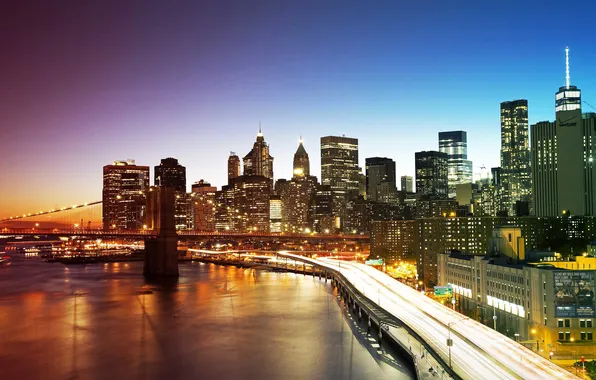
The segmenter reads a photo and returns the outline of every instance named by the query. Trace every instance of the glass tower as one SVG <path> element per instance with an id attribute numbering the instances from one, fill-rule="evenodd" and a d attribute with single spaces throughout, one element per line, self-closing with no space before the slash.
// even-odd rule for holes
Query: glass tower
<path id="1" fill-rule="evenodd" d="M 448 131 L 446 132 L 439 132 L 439 151 L 448 155 L 448 194 L 449 198 L 455 198 L 456 189 L 456 185 L 466 183 L 471 183 L 473 179 L 472 166 L 472 162 L 467 159 L 467 133 L 464 131 Z"/>

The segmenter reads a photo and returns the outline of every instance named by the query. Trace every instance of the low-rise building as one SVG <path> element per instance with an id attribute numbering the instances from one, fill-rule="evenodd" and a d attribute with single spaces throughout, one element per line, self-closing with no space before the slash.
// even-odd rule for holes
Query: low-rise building
<path id="1" fill-rule="evenodd" d="M 488 254 L 484 256 L 463 254 L 459 252 L 442 253 L 437 255 L 438 285 L 443 286 L 450 284 L 454 290 L 455 309 L 492 327 L 511 338 L 516 340 L 546 357 L 563 358 L 578 358 L 583 355 L 592 355 L 596 348 L 594 342 L 594 329 L 596 304 L 594 295 L 596 258 L 581 255 L 572 260 L 561 260 L 560 255 L 526 252 L 521 228 L 514 226 L 497 227 L 493 232 Z"/>

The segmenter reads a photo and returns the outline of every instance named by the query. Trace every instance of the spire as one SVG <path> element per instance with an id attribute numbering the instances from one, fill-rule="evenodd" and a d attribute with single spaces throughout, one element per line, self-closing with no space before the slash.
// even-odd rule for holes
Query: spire
<path id="1" fill-rule="evenodd" d="M 566 88 L 569 89 L 570 85 L 570 78 L 569 59 L 569 49 L 567 46 L 565 50 L 566 54 Z"/>
<path id="2" fill-rule="evenodd" d="M 303 144 L 303 140 L 301 135 L 299 139 L 299 144 L 302 145 Z"/>
<path id="3" fill-rule="evenodd" d="M 257 137 L 261 137 L 263 136 L 262 131 L 261 125 L 261 121 L 259 121 L 259 131 L 257 135 Z"/>

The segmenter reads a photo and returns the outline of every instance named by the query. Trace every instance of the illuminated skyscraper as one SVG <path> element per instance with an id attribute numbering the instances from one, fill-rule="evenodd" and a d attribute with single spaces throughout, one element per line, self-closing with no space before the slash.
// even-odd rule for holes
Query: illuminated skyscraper
<path id="1" fill-rule="evenodd" d="M 280 196 L 276 195 L 272 195 L 269 200 L 270 210 L 270 233 L 277 233 L 282 232 L 282 201 Z"/>
<path id="2" fill-rule="evenodd" d="M 448 155 L 445 153 L 434 151 L 415 152 L 416 186 L 416 193 L 426 198 L 439 199 L 443 199 L 447 198 L 448 192 Z"/>
<path id="3" fill-rule="evenodd" d="M 448 154 L 448 183 L 449 189 L 448 198 L 455 198 L 456 193 L 455 191 L 457 184 L 472 183 L 473 179 L 472 170 L 472 162 L 467 159 L 467 133 L 464 131 L 450 131 L 446 132 L 439 132 L 439 151 Z"/>
<path id="4" fill-rule="evenodd" d="M 230 152 L 230 155 L 228 159 L 228 183 L 229 183 L 231 179 L 235 178 L 241 175 L 240 164 L 240 160 L 238 156 L 233 152 Z"/>
<path id="5" fill-rule="evenodd" d="M 299 141 L 299 146 L 296 151 L 294 155 L 293 166 L 293 174 L 294 178 L 299 177 L 306 177 L 310 175 L 310 165 L 309 158 L 308 154 L 304 148 L 302 137 Z"/>
<path id="6" fill-rule="evenodd" d="M 309 166 L 309 157 L 303 145 L 302 139 L 300 139 L 299 145 L 294 156 L 294 164 L 293 177 L 289 182 L 281 179 L 276 182 L 276 191 L 279 195 L 282 202 L 282 219 L 283 231 L 296 232 L 300 232 L 312 228 L 309 218 L 309 208 L 317 186 L 317 181 L 316 177 L 308 175 L 310 173 Z"/>
<path id="7" fill-rule="evenodd" d="M 259 176 L 263 176 L 270 179 L 273 179 L 273 162 L 274 158 L 269 154 L 269 147 L 264 139 L 264 138 L 260 128 L 256 140 L 251 151 L 243 158 L 244 164 L 244 175 L 249 176 L 255 175 Z"/>
<path id="8" fill-rule="evenodd" d="M 532 134 L 532 172 L 534 203 L 534 211 L 537 216 L 577 215 L 596 215 L 596 198 L 594 182 L 596 178 L 596 167 L 594 163 L 596 152 L 596 114 L 582 114 L 581 107 L 581 90 L 570 84 L 568 50 L 566 50 L 566 86 L 560 87 L 555 96 L 556 122 L 543 121 L 531 126 Z"/>
<path id="9" fill-rule="evenodd" d="M 509 215 L 515 215 L 515 203 L 521 201 L 526 202 L 531 202 L 531 176 L 529 142 L 528 127 L 528 101 L 523 99 L 501 103 L 501 182 L 503 189 L 503 197 L 502 204 Z"/>
<path id="10" fill-rule="evenodd" d="M 128 161 L 116 161 L 111 165 L 103 166 L 102 216 L 103 220 L 103 227 L 105 230 L 116 229 L 142 229 L 145 222 L 146 202 L 146 192 L 149 188 L 149 181 L 150 175 L 148 166 L 137 166 L 133 160 Z"/>
<path id="11" fill-rule="evenodd" d="M 361 170 L 358 164 L 358 140 L 354 138 L 331 136 L 321 137 L 321 184 L 330 186 L 333 195 L 334 203 L 334 215 L 340 217 L 340 226 L 344 224 L 347 201 L 357 197 L 359 192 L 359 181 Z"/>

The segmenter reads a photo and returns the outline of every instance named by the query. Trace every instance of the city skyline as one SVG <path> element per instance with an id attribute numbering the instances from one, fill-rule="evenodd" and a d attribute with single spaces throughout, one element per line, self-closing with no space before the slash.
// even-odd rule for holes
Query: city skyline
<path id="1" fill-rule="evenodd" d="M 258 129 L 259 120 L 275 161 L 275 179 L 292 177 L 292 154 L 300 135 L 311 156 L 311 173 L 321 179 L 317 139 L 326 135 L 345 135 L 359 139 L 359 164 L 362 168 L 366 157 L 385 156 L 396 160 L 396 176 L 414 175 L 414 151 L 436 150 L 436 132 L 464 129 L 468 134 L 469 160 L 488 169 L 499 164 L 499 103 L 520 98 L 528 99 L 529 124 L 553 119 L 554 92 L 565 83 L 564 46 L 570 45 L 571 81 L 583 89 L 586 102 L 594 104 L 592 93 L 596 83 L 589 71 L 595 53 L 587 48 L 586 29 L 558 31 L 543 29 L 539 39 L 530 30 L 555 16 L 555 9 L 522 5 L 518 17 L 528 17 L 526 26 L 492 26 L 470 41 L 466 33 L 485 21 L 481 16 L 486 8 L 461 12 L 449 11 L 440 18 L 426 21 L 437 24 L 425 39 L 416 35 L 416 21 L 427 17 L 421 9 L 408 10 L 412 21 L 393 23 L 394 8 L 385 16 L 367 9 L 351 5 L 344 7 L 333 23 L 326 18 L 336 9 L 332 4 L 316 10 L 259 8 L 239 17 L 213 5 L 206 8 L 205 15 L 219 17 L 224 25 L 239 25 L 229 28 L 229 35 L 189 33 L 202 17 L 190 3 L 186 18 L 173 20 L 172 13 L 155 5 L 142 10 L 127 4 L 119 15 L 105 10 L 90 24 L 88 9 L 74 9 L 62 17 L 39 9 L 14 11 L 26 20 L 38 22 L 40 29 L 25 30 L 24 24 L 8 23 L 15 37 L 7 67 L 1 78 L 9 90 L 0 107 L 9 130 L 2 143 L 5 157 L 0 166 L 5 178 L 0 185 L 0 212 L 4 218 L 26 210 L 37 211 L 101 199 L 101 168 L 116 160 L 135 159 L 139 165 L 156 166 L 163 157 L 176 157 L 187 169 L 188 183 L 204 179 L 218 187 L 226 183 L 226 161 L 230 150 L 246 155 Z M 514 48 L 505 42 L 524 32 L 530 47 Z M 348 31 L 346 20 L 362 13 L 363 25 Z M 159 16 L 162 21 L 142 37 L 133 28 L 146 28 Z M 134 25 L 126 26 L 126 13 L 135 10 L 140 14 Z M 465 120 L 454 109 L 460 104 L 468 104 Z M 245 32 L 248 46 L 242 49 L 235 40 Z M 445 60 L 436 65 L 430 57 L 441 52 Z M 111 21 L 115 28 L 105 36 L 104 21 Z M 509 48 L 522 55 L 515 60 L 505 53 Z M 300 33 L 283 24 L 291 18 Z M 301 31 L 309 23 L 314 23 L 313 33 Z M 187 47 L 196 47 L 201 53 L 185 53 Z M 271 37 L 270 30 L 278 30 L 281 40 Z M 81 28 L 81 36 L 72 36 L 72 28 Z M 249 28 L 267 19 L 266 27 Z M 124 42 L 115 42 L 120 35 L 129 36 Z M 246 58 L 245 65 L 229 63 Z M 401 38 L 405 28 L 413 33 Z M 50 53 L 45 46 L 58 46 Z M 419 42 L 430 42 L 423 50 Z M 460 29 L 449 27 L 455 21 Z M 469 26 L 461 23 L 470 17 Z M 494 40 L 505 33 L 503 41 Z M 431 115 L 422 121 L 419 115 Z M 172 61 L 163 56 L 179 57 Z M 30 148 L 35 154 L 22 152 Z M 416 91 L 403 92 L 414 86 Z"/>

